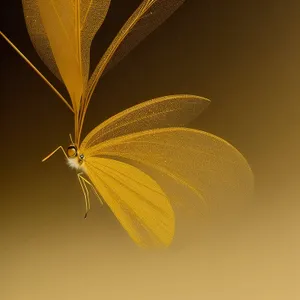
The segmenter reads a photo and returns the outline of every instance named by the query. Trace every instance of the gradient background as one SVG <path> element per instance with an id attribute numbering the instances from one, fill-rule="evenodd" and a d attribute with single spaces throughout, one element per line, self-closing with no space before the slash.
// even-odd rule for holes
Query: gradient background
<path id="1" fill-rule="evenodd" d="M 72 131 L 73 122 L 71 113 L 49 88 L 1 38 L 0 44 L 1 50 L 1 103 L 0 114 L 1 156 L 0 281 L 1 298 L 9 300 L 64 299 L 160 299 L 253 299 L 257 300 L 297 299 L 300 295 L 300 209 L 299 117 L 300 77 L 300 8 L 299 1 L 211 1 L 189 0 L 174 15 L 138 47 L 120 64 L 105 76 L 99 84 L 88 111 L 85 133 L 108 117 L 132 105 L 154 97 L 175 93 L 194 93 L 210 98 L 213 103 L 196 122 L 197 127 L 222 137 L 232 143 L 245 155 L 253 169 L 256 179 L 256 197 L 246 210 L 228 219 L 216 220 L 202 227 L 195 227 L 193 232 L 196 237 L 162 253 L 143 252 L 132 243 L 107 208 L 100 207 L 96 199 L 92 198 L 92 209 L 87 219 L 83 220 L 84 208 L 83 197 L 74 172 L 67 168 L 60 152 L 43 165 L 40 160 L 58 145 L 68 146 L 68 133 Z M 1 5 L 1 29 L 46 76 L 65 94 L 62 86 L 50 73 L 37 56 L 27 34 L 22 13 L 21 0 L 9 0 Z M 92 67 L 118 29 L 140 1 L 122 1 L 114 1 L 105 23 L 98 33 L 92 48 Z"/>

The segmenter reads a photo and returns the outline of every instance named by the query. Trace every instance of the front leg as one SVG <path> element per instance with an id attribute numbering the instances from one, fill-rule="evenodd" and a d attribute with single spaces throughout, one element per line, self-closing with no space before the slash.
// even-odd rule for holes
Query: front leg
<path id="1" fill-rule="evenodd" d="M 84 218 L 86 218 L 88 213 L 90 209 L 90 207 L 89 192 L 86 186 L 85 181 L 82 180 L 83 177 L 80 174 L 82 173 L 78 173 L 77 176 L 84 195 L 85 203 L 86 210 Z"/>
<path id="2" fill-rule="evenodd" d="M 87 215 L 87 214 L 90 209 L 90 201 L 88 189 L 86 185 L 87 184 L 91 187 L 94 193 L 97 197 L 102 205 L 104 204 L 99 194 L 91 182 L 90 182 L 82 175 L 85 173 L 81 172 L 77 174 L 78 178 L 79 181 L 83 191 L 85 199 L 86 206 L 86 210 L 85 219 Z"/>

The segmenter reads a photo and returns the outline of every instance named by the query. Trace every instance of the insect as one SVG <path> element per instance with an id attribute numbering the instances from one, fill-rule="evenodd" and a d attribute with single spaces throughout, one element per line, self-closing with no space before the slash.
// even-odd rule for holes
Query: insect
<path id="1" fill-rule="evenodd" d="M 66 151 L 61 145 L 42 160 L 45 161 L 59 150 L 63 152 L 69 166 L 75 169 L 84 195 L 86 209 L 85 217 L 90 209 L 90 198 L 89 191 L 93 190 L 101 202 L 105 202 L 135 243 L 142 247 L 168 247 L 173 240 L 175 229 L 175 217 L 172 203 L 177 202 L 181 190 L 180 201 L 193 195 L 204 205 L 219 193 L 224 193 L 228 190 L 238 190 L 242 194 L 252 188 L 252 172 L 246 160 L 238 150 L 222 139 L 211 134 L 199 130 L 183 127 L 189 122 L 194 119 L 206 108 L 210 101 L 205 98 L 193 95 L 181 94 L 156 98 L 130 108 L 114 116 L 97 126 L 82 140 L 81 135 L 87 109 L 96 86 L 101 76 L 115 65 L 131 51 L 136 45 L 165 20 L 182 4 L 185 0 L 144 0 L 126 22 L 103 55 L 91 76 L 89 76 L 89 66 L 91 42 L 106 17 L 110 4 L 110 0 L 74 0 L 70 1 L 58 0 L 45 1 L 39 0 L 23 0 L 23 7 L 27 28 L 34 47 L 46 65 L 66 86 L 71 102 L 67 101 L 1 31 L 2 36 L 26 61 L 54 91 L 74 114 L 74 142 L 70 134 L 71 143 Z M 147 167 L 163 178 L 171 179 L 174 189 L 167 191 L 165 183 L 147 172 Z"/>

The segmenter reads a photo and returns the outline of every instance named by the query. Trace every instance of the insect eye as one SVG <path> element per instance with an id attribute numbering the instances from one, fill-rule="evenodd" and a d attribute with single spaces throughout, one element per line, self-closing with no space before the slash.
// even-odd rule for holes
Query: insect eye
<path id="1" fill-rule="evenodd" d="M 77 156 L 77 150 L 75 146 L 69 146 L 67 150 L 67 153 L 68 157 L 72 158 Z"/>

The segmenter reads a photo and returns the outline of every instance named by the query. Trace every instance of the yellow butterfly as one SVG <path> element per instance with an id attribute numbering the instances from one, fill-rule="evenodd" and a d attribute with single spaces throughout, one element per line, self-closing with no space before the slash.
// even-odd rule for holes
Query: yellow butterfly
<path id="1" fill-rule="evenodd" d="M 64 102 L 74 114 L 74 123 L 75 139 L 66 150 L 61 145 L 46 157 L 43 162 L 61 148 L 66 158 L 68 165 L 76 170 L 79 182 L 83 190 L 86 206 L 86 215 L 90 208 L 89 186 L 102 202 L 102 198 L 137 245 L 144 247 L 169 246 L 173 239 L 175 230 L 175 217 L 171 202 L 186 200 L 192 195 L 204 204 L 220 195 L 234 190 L 242 194 L 251 190 L 253 181 L 251 169 L 242 154 L 227 142 L 211 134 L 198 130 L 182 127 L 201 113 L 209 103 L 208 99 L 193 95 L 174 95 L 153 99 L 128 109 L 112 117 L 96 127 L 81 142 L 81 133 L 87 109 L 95 88 L 100 77 L 123 58 L 144 38 L 164 21 L 182 4 L 185 0 L 144 0 L 123 26 L 99 62 L 91 76 L 89 76 L 90 47 L 94 36 L 104 21 L 110 5 L 110 0 L 48 0 L 23 0 L 24 13 L 28 32 L 38 54 L 53 73 L 64 82 L 70 96 L 71 105 L 55 88 L 9 40 L 1 31 L 1 34 L 7 41 L 47 83 Z M 163 180 L 158 177 L 172 179 L 172 187 L 169 191 Z M 159 176 L 151 175 L 146 169 L 156 172 Z"/>

